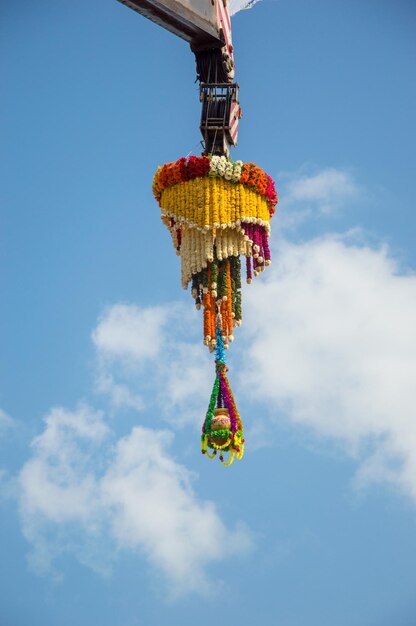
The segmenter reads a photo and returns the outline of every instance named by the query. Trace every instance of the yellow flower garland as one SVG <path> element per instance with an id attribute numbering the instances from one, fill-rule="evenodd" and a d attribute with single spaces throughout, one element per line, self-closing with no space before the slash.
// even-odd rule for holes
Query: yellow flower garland
<path id="1" fill-rule="evenodd" d="M 232 183 L 221 178 L 211 177 L 206 177 L 179 183 L 166 188 L 161 192 L 160 203 L 162 217 L 167 218 L 174 217 L 179 222 L 201 230 L 210 230 L 224 225 L 235 226 L 242 222 L 253 222 L 264 225 L 269 233 L 270 218 L 269 205 L 266 199 L 255 191 L 239 183 Z"/>

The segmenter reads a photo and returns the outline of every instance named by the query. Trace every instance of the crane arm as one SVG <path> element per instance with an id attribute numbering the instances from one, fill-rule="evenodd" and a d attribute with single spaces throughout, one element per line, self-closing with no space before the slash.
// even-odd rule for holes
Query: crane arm
<path id="1" fill-rule="evenodd" d="M 195 0 L 191 2 L 184 0 L 180 1 L 174 0 L 118 0 L 125 5 L 187 41 L 196 49 L 211 48 L 221 48 L 225 44 L 218 31 L 215 7 L 210 1 L 200 2 Z"/>

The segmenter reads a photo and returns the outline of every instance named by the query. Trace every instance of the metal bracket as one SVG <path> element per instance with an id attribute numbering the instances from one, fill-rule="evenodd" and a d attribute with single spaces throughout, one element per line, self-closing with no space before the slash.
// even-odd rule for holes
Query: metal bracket
<path id="1" fill-rule="evenodd" d="M 230 146 L 235 146 L 237 142 L 239 120 L 242 115 L 238 100 L 238 84 L 218 83 L 201 83 L 200 88 L 200 99 L 202 106 L 200 129 L 205 142 L 205 154 L 229 155 Z"/>

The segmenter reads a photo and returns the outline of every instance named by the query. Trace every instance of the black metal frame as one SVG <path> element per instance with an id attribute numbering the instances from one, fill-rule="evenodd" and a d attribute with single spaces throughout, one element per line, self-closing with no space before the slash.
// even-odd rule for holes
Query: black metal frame
<path id="1" fill-rule="evenodd" d="M 200 129 L 205 142 L 205 154 L 228 154 L 230 145 L 233 145 L 229 131 L 231 106 L 233 101 L 238 101 L 238 84 L 234 83 L 230 84 L 226 83 L 201 83 L 200 88 L 200 99 L 202 106 Z"/>

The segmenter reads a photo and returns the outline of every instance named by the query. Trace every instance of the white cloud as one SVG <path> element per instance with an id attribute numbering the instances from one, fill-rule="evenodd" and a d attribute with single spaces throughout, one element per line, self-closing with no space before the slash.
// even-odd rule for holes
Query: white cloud
<path id="1" fill-rule="evenodd" d="M 273 271 L 246 291 L 245 358 L 244 379 L 253 381 L 259 396 L 276 409 L 297 423 L 309 426 L 317 433 L 345 442 L 348 452 L 356 455 L 361 462 L 356 482 L 386 481 L 397 485 L 416 499 L 416 416 L 415 399 L 416 347 L 416 275 L 400 273 L 387 248 L 375 249 L 351 244 L 336 236 L 328 236 L 298 246 L 281 240 Z"/>
<path id="2" fill-rule="evenodd" d="M 154 359 L 159 352 L 162 344 L 160 333 L 160 327 L 166 320 L 169 309 L 161 307 L 141 307 L 125 304 L 117 304 L 107 309 L 92 334 L 93 341 L 97 349 L 103 357 L 125 361 L 133 360 L 143 362 L 148 359 Z"/>
<path id="3" fill-rule="evenodd" d="M 118 549 L 132 550 L 146 556 L 150 564 L 165 575 L 171 593 L 202 591 L 207 587 L 206 567 L 209 563 L 239 553 L 250 545 L 250 538 L 246 530 L 230 530 L 223 524 L 213 503 L 199 501 L 191 488 L 191 472 L 171 458 L 167 449 L 173 441 L 172 433 L 140 427 L 134 428 L 129 435 L 112 444 L 102 414 L 83 404 L 74 412 L 59 407 L 52 409 L 45 419 L 45 431 L 32 441 L 32 455 L 19 474 L 19 505 L 24 534 L 32 546 L 31 564 L 39 572 L 53 572 L 53 563 L 66 553 L 74 554 L 81 562 L 105 573 Z"/>
<path id="4" fill-rule="evenodd" d="M 80 405 L 78 409 L 72 412 L 60 407 L 53 408 L 45 419 L 45 429 L 42 434 L 34 438 L 31 445 L 32 455 L 22 468 L 18 477 L 17 490 L 23 533 L 32 546 L 30 561 L 33 568 L 40 573 L 55 573 L 52 562 L 67 551 L 74 551 L 81 555 L 85 547 L 85 541 L 72 540 L 70 530 L 72 525 L 84 528 L 89 534 L 93 534 L 97 527 L 96 514 L 99 508 L 95 471 L 91 459 L 92 455 L 108 434 L 108 430 L 103 422 L 102 414 L 85 405 Z"/>
<path id="5" fill-rule="evenodd" d="M 146 407 L 141 394 L 132 392 L 130 386 L 116 381 L 114 376 L 111 372 L 112 366 L 112 360 L 107 358 L 104 362 L 102 361 L 97 364 L 97 369 L 95 379 L 95 387 L 97 392 L 103 394 L 108 395 L 115 408 L 125 407 L 134 409 L 137 411 L 141 411 Z"/>
<path id="6" fill-rule="evenodd" d="M 229 531 L 220 519 L 212 502 L 198 502 L 192 490 L 189 471 L 168 456 L 166 449 L 172 442 L 172 434 L 166 431 L 156 431 L 136 426 L 129 436 L 118 442 L 113 463 L 101 482 L 103 497 L 112 511 L 112 531 L 121 547 L 144 549 L 150 560 L 168 576 L 176 591 L 186 590 L 201 590 L 207 583 L 203 567 L 209 562 L 220 560 L 247 548 L 250 543 L 248 534 L 244 530 Z"/>
<path id="7" fill-rule="evenodd" d="M 0 436 L 8 429 L 13 426 L 14 422 L 14 421 L 5 411 L 0 408 Z"/>
<path id="8" fill-rule="evenodd" d="M 168 307 L 139 307 L 133 304 L 119 303 L 105 309 L 91 335 L 96 352 L 95 377 L 95 388 L 97 392 L 108 396 L 116 409 L 123 407 L 132 408 L 139 412 L 144 409 L 145 405 L 141 390 L 137 389 L 137 381 L 141 381 L 144 368 L 158 358 L 163 342 L 162 332 L 168 317 Z"/>
<path id="9" fill-rule="evenodd" d="M 192 425 L 199 431 L 205 416 L 215 377 L 214 359 L 201 341 L 171 341 L 165 354 L 165 359 L 158 364 L 158 373 L 159 385 L 156 396 L 158 402 L 162 409 L 164 418 L 177 426 Z M 180 318 L 172 321 L 179 327 L 184 323 Z M 202 333 L 200 317 L 196 323 L 197 330 Z"/>
<path id="10" fill-rule="evenodd" d="M 291 208 L 291 214 L 298 204 L 301 208 L 300 215 L 297 211 L 295 216 L 298 221 L 301 216 L 310 215 L 312 210 L 316 213 L 330 214 L 336 211 L 342 206 L 356 197 L 360 190 L 358 185 L 350 173 L 346 170 L 334 168 L 326 168 L 313 173 L 305 172 L 304 168 L 298 172 L 289 174 L 282 173 L 281 206 Z M 289 213 L 287 219 L 293 219 Z"/>
<path id="11" fill-rule="evenodd" d="M 169 422 L 182 425 L 191 423 L 199 428 L 204 416 L 214 377 L 213 361 L 197 336 L 201 329 L 201 314 L 192 310 L 192 299 L 188 307 L 171 302 L 163 307 L 145 308 L 134 305 L 118 304 L 107 308 L 92 335 L 96 351 L 96 390 L 109 396 L 114 406 L 133 408 L 139 411 L 146 409 L 145 396 L 150 394 L 153 410 L 157 407 Z M 144 367 L 148 368 L 146 376 L 142 376 Z"/>

